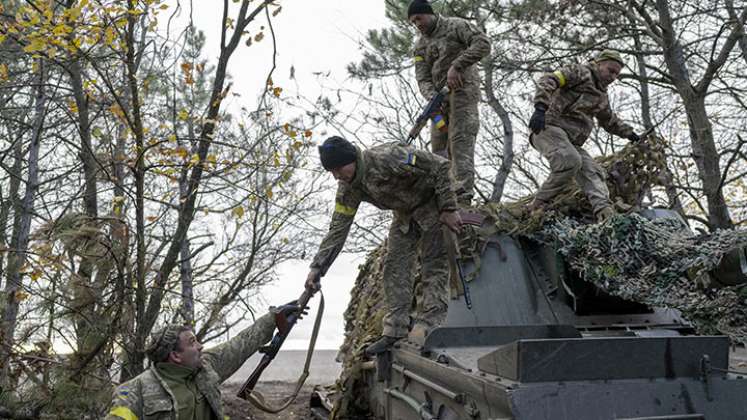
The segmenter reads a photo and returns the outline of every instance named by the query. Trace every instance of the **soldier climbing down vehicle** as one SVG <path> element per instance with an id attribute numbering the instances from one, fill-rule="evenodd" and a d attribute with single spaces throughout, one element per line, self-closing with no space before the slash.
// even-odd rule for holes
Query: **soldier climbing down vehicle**
<path id="1" fill-rule="evenodd" d="M 455 231 L 461 230 L 461 222 L 449 172 L 449 163 L 446 159 L 428 152 L 396 144 L 384 144 L 362 151 L 343 138 L 335 136 L 327 139 L 319 149 L 322 166 L 338 180 L 335 208 L 329 230 L 313 260 L 306 284 L 307 289 L 317 287 L 315 282 L 319 275 L 324 275 L 342 249 L 360 203 L 369 202 L 381 209 L 394 210 L 394 218 L 389 231 L 387 256 L 384 264 L 385 278 L 384 292 L 388 311 L 383 320 L 383 336 L 368 348 L 368 354 L 375 354 L 386 350 L 396 341 L 408 335 L 410 324 L 409 312 L 413 294 L 413 279 L 411 274 L 418 251 L 422 262 L 422 278 L 424 283 L 422 301 L 418 307 L 423 308 L 416 316 L 413 331 L 423 331 L 440 325 L 445 318 L 447 309 L 449 271 L 441 224 Z"/>
<path id="2" fill-rule="evenodd" d="M 594 127 L 593 118 L 608 132 L 635 142 L 641 140 L 632 127 L 620 120 L 610 108 L 607 87 L 618 78 L 624 63 L 619 53 L 611 50 L 604 50 L 591 62 L 564 67 L 554 72 L 543 75 L 539 80 L 534 100 L 536 109 L 529 122 L 530 142 L 550 164 L 551 172 L 537 193 L 530 207 L 531 211 L 544 209 L 552 199 L 574 179 L 587 197 L 598 220 L 602 222 L 614 214 L 603 172 L 595 161 L 582 147 Z"/>

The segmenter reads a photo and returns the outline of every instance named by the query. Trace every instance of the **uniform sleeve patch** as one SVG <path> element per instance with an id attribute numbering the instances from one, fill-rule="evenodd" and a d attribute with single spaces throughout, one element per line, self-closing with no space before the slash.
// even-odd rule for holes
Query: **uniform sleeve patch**
<path id="1" fill-rule="evenodd" d="M 419 55 L 415 55 L 417 56 L 414 56 L 414 61 L 416 62 L 420 62 L 424 61 L 424 57 Z"/>
<path id="2" fill-rule="evenodd" d="M 408 152 L 408 153 L 404 162 L 406 164 L 413 166 L 416 164 L 417 158 L 417 157 L 414 152 Z"/>
<path id="3" fill-rule="evenodd" d="M 341 203 L 337 202 L 335 206 L 335 212 L 338 213 L 348 216 L 353 216 L 357 213 L 357 208 L 347 206 Z"/>
<path id="4" fill-rule="evenodd" d="M 565 75 L 560 71 L 558 70 L 553 73 L 553 74 L 557 79 L 559 83 L 559 88 L 561 88 L 566 85 L 566 80 Z"/>
<path id="5" fill-rule="evenodd" d="M 109 415 L 119 417 L 125 420 L 138 420 L 138 418 L 129 408 L 122 406 L 114 406 L 109 413 Z"/>

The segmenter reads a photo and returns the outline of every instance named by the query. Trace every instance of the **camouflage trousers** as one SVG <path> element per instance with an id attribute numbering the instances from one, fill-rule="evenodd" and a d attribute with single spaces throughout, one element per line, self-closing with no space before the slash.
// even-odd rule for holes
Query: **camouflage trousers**
<path id="1" fill-rule="evenodd" d="M 448 132 L 440 132 L 435 124 L 431 124 L 431 148 L 433 153 L 438 154 L 451 160 L 451 167 L 452 175 L 455 181 L 457 199 L 460 204 L 469 204 L 472 198 L 474 190 L 474 159 L 476 138 L 479 130 L 479 116 L 478 112 L 479 92 L 478 87 L 469 87 L 455 91 L 450 94 L 444 106 L 447 111 L 448 124 Z"/>
<path id="2" fill-rule="evenodd" d="M 607 207 L 611 206 L 608 189 L 606 183 L 606 173 L 582 147 L 573 145 L 564 130 L 556 126 L 548 125 L 545 130 L 531 137 L 531 143 L 550 164 L 551 172 L 536 194 L 536 199 L 543 202 L 548 202 L 559 193 L 574 179 L 589 201 L 595 214 Z"/>
<path id="3" fill-rule="evenodd" d="M 419 252 L 422 264 L 421 270 L 422 294 L 419 298 L 414 322 L 425 324 L 428 328 L 440 325 L 445 321 L 448 304 L 448 290 L 449 270 L 443 234 L 439 222 L 424 230 L 417 223 L 410 221 L 408 229 L 404 229 L 401 223 L 391 223 L 388 239 L 388 247 L 383 270 L 384 294 L 387 312 L 383 320 L 383 335 L 394 337 L 405 337 L 408 333 L 410 322 L 410 310 L 413 298 L 414 265 Z"/>

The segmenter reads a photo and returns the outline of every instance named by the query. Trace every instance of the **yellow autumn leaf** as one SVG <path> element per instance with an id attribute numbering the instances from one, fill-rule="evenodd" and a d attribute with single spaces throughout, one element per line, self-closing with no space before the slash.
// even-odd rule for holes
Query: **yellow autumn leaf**
<path id="1" fill-rule="evenodd" d="M 268 187 L 266 191 L 266 195 L 268 199 L 272 199 L 273 197 L 273 192 L 271 187 Z"/>
<path id="2" fill-rule="evenodd" d="M 191 156 L 189 164 L 190 163 L 191 165 L 195 165 L 199 163 L 200 159 L 199 155 L 196 153 Z"/>
<path id="3" fill-rule="evenodd" d="M 106 28 L 105 33 L 105 44 L 109 46 L 113 46 L 113 43 L 116 38 L 116 33 L 113 27 L 110 26 Z"/>
<path id="4" fill-rule="evenodd" d="M 30 275 L 31 280 L 33 281 L 37 281 L 42 276 L 42 272 L 39 270 L 34 270 Z"/>
<path id="5" fill-rule="evenodd" d="M 280 97 L 281 94 L 283 90 L 281 87 L 275 87 L 273 90 L 273 95 L 276 97 Z"/>
<path id="6" fill-rule="evenodd" d="M 9 76 L 9 72 L 8 67 L 6 64 L 0 64 L 0 81 L 3 81 L 8 80 Z"/>
<path id="7" fill-rule="evenodd" d="M 24 51 L 28 53 L 33 53 L 39 51 L 40 51 L 46 48 L 46 44 L 45 40 L 39 37 L 34 37 L 28 45 L 23 48 Z"/>
<path id="8" fill-rule="evenodd" d="M 243 206 L 238 206 L 232 210 L 233 215 L 237 218 L 239 219 L 243 217 L 245 213 Z"/>
<path id="9" fill-rule="evenodd" d="M 178 114 L 178 118 L 183 121 L 186 121 L 189 117 L 189 115 L 186 109 L 181 109 Z"/>
<path id="10" fill-rule="evenodd" d="M 23 291 L 19 290 L 17 291 L 16 292 L 14 297 L 16 301 L 17 302 L 21 302 L 28 299 L 29 298 L 29 294 Z"/>
<path id="11" fill-rule="evenodd" d="M 262 41 L 264 37 L 264 33 L 263 32 L 259 32 L 254 38 L 254 41 L 257 42 L 258 42 Z"/>
<path id="12" fill-rule="evenodd" d="M 212 154 L 209 154 L 207 157 L 207 161 L 211 164 L 216 165 L 217 163 L 217 159 L 216 155 Z"/>

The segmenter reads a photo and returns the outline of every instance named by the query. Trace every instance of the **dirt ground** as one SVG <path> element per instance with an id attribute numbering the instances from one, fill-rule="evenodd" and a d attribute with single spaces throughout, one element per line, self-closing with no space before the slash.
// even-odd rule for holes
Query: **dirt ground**
<path id="1" fill-rule="evenodd" d="M 309 385 L 305 386 L 299 394 L 297 398 L 291 406 L 279 414 L 267 414 L 256 408 L 252 404 L 235 396 L 240 386 L 237 384 L 229 384 L 222 387 L 224 414 L 232 420 L 258 420 L 291 419 L 295 420 L 300 419 L 310 419 L 309 404 L 310 397 L 313 386 Z M 261 392 L 270 405 L 278 405 L 291 394 L 296 384 L 287 382 L 275 381 L 273 382 L 262 382 L 258 384 L 257 390 Z"/>

